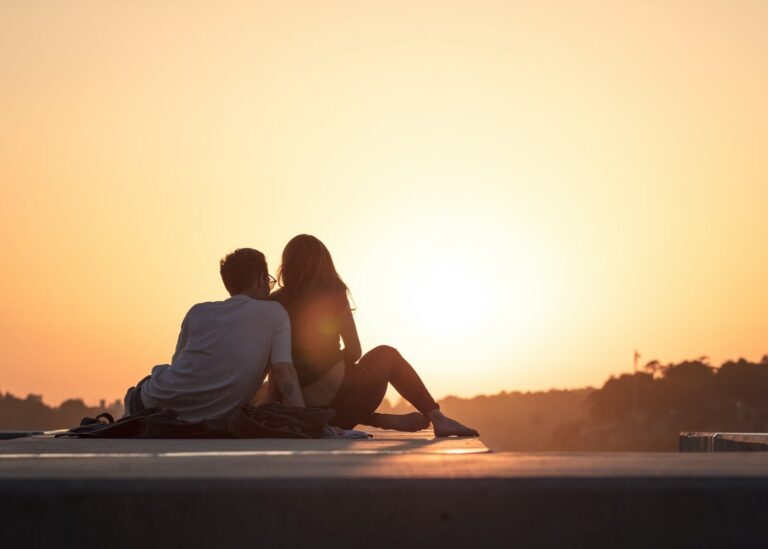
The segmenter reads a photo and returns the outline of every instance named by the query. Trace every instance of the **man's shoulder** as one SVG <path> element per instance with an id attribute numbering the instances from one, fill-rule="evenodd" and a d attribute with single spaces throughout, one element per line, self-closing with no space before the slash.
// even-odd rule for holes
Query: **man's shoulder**
<path id="1" fill-rule="evenodd" d="M 251 299 L 247 304 L 247 309 L 251 311 L 255 314 L 263 318 L 266 317 L 282 317 L 287 314 L 283 306 L 277 301 L 262 299 Z"/>
<path id="2" fill-rule="evenodd" d="M 226 300 L 201 302 L 193 305 L 189 310 L 189 313 L 196 312 L 202 313 L 218 309 L 243 309 L 257 311 L 262 313 L 267 312 L 278 314 L 284 313 L 285 309 L 279 301 L 268 299 L 256 299 L 243 296 L 236 296 Z"/>
<path id="3" fill-rule="evenodd" d="M 225 301 L 207 301 L 194 304 L 190 307 L 187 314 L 189 315 L 191 314 L 202 313 L 203 311 L 222 306 L 227 302 Z"/>
<path id="4" fill-rule="evenodd" d="M 214 316 L 231 309 L 234 304 L 230 298 L 226 300 L 208 301 L 200 302 L 192 305 L 186 314 L 186 319 L 203 319 Z"/>
<path id="5" fill-rule="evenodd" d="M 277 301 L 266 300 L 261 302 L 265 310 L 269 311 L 274 317 L 280 318 L 287 317 L 287 313 L 285 309 L 281 303 Z"/>

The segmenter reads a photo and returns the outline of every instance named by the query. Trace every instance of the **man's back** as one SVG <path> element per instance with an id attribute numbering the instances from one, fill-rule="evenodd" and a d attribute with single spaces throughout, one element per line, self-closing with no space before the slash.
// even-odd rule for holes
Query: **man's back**
<path id="1" fill-rule="evenodd" d="M 279 304 L 242 295 L 236 295 L 224 301 L 201 303 L 192 307 L 184 319 L 171 365 L 160 365 L 153 368 L 151 378 L 140 387 L 144 406 L 174 409 L 184 420 L 195 421 L 220 417 L 250 400 L 263 381 L 270 363 L 291 363 L 291 345 L 290 326 L 287 314 Z"/>

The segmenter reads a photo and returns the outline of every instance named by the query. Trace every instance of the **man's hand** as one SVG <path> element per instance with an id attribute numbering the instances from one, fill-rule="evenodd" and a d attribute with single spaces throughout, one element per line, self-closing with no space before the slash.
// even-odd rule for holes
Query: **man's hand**
<path id="1" fill-rule="evenodd" d="M 298 407 L 305 407 L 305 404 L 298 381 L 296 372 L 292 364 L 288 363 L 277 363 L 272 365 L 270 373 L 270 384 L 275 383 L 275 388 L 283 396 L 283 400 L 285 404 Z"/>

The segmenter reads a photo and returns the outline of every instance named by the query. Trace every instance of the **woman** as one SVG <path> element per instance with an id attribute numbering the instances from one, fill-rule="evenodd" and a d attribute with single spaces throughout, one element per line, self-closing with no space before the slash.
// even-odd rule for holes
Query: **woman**
<path id="1" fill-rule="evenodd" d="M 445 416 L 411 365 L 392 347 L 380 346 L 363 355 L 351 309 L 347 298 L 348 288 L 336 272 L 330 253 L 320 240 L 310 235 L 297 235 L 285 246 L 278 274 L 279 288 L 269 298 L 283 304 L 291 320 L 293 361 L 307 406 L 334 408 L 336 414 L 331 423 L 347 430 L 359 424 L 404 431 L 416 431 L 427 427 L 431 421 L 436 436 L 478 436 L 477 431 Z M 383 400 L 389 383 L 419 412 L 400 415 L 374 413 Z M 345 347 L 340 348 L 340 338 Z"/>

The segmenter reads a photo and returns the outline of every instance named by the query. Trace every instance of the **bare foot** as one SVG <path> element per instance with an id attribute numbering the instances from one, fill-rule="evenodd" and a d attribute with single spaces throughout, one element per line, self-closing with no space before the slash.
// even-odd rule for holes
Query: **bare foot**
<path id="1" fill-rule="evenodd" d="M 479 436 L 479 432 L 474 429 L 465 426 L 457 421 L 446 416 L 438 409 L 430 413 L 429 418 L 432 422 L 435 436 L 440 437 L 457 436 L 462 437 Z"/>
<path id="2" fill-rule="evenodd" d="M 430 422 L 428 418 L 419 412 L 404 414 L 377 414 L 376 419 L 376 427 L 400 431 L 413 432 L 427 428 Z"/>

